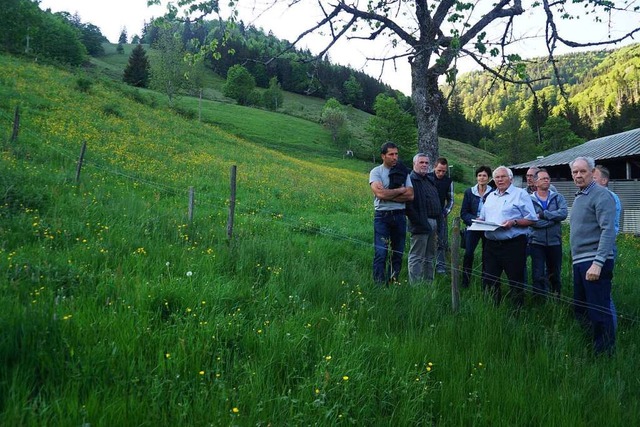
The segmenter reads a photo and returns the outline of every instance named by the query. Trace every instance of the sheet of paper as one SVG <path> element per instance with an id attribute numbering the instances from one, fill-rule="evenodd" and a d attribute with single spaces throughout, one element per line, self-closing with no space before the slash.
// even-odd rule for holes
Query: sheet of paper
<path id="1" fill-rule="evenodd" d="M 499 228 L 501 226 L 498 224 L 477 219 L 474 219 L 471 226 L 467 228 L 467 230 L 476 231 L 493 231 Z"/>

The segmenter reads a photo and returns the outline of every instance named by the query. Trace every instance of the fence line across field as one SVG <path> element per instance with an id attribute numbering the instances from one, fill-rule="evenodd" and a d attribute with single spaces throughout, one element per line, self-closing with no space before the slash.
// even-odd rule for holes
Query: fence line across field
<path id="1" fill-rule="evenodd" d="M 188 197 L 188 219 L 191 224 L 196 199 L 196 194 L 193 187 L 189 187 L 186 191 L 170 186 L 127 174 L 87 160 L 86 155 L 87 143 L 83 141 L 80 154 L 77 161 L 76 182 L 79 182 L 80 170 L 83 165 L 95 168 L 107 173 L 143 184 L 156 189 L 178 195 L 187 193 Z M 454 218 L 452 222 L 452 236 L 450 248 L 452 261 L 449 271 L 451 278 L 452 310 L 458 312 L 460 295 L 458 283 L 462 270 L 459 264 L 459 234 L 460 218 Z M 233 202 L 229 204 L 229 214 L 227 222 L 227 237 L 231 240 L 233 232 L 233 218 L 235 214 L 236 180 L 237 169 L 236 165 L 232 165 L 230 173 L 230 196 Z M 338 233 L 326 227 L 313 227 L 315 232 L 330 238 L 337 239 L 368 247 L 373 251 L 374 246 L 373 242 L 366 242 L 359 239 Z M 575 303 L 571 297 L 560 296 L 554 300 L 571 305 L 577 305 L 581 307 L 590 308 L 603 313 L 610 313 L 605 309 L 585 303 Z M 301 223 L 290 220 L 283 215 L 278 222 L 286 225 L 293 229 L 300 229 Z M 45 147 L 68 159 L 74 159 L 74 156 L 62 150 L 49 146 Z M 540 292 L 528 287 L 525 282 L 514 285 L 528 293 L 536 295 Z M 619 312 L 617 317 L 636 323 L 640 323 L 640 318 L 624 314 Z M 217 204 L 207 202 L 205 198 L 199 205 L 207 207 L 220 208 Z M 271 215 L 271 212 L 259 209 L 258 213 Z M 474 272 L 470 273 L 475 277 L 481 276 Z"/>

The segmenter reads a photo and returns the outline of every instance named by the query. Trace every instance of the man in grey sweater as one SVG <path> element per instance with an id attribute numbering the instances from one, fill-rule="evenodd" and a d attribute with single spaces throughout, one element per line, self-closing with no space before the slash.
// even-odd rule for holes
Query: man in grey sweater
<path id="1" fill-rule="evenodd" d="M 613 250 L 615 239 L 614 221 L 615 217 L 615 201 L 608 190 L 597 185 L 593 178 L 595 163 L 593 157 L 579 157 L 570 163 L 573 180 L 578 188 L 570 217 L 570 240 L 573 268 L 574 296 L 574 310 L 577 318 L 582 324 L 592 327 L 595 354 L 612 354 L 615 346 L 615 331 L 611 295 L 613 272 Z"/>

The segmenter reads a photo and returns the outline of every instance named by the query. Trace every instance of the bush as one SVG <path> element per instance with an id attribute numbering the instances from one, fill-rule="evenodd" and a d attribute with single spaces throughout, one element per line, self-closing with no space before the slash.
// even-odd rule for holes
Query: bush
<path id="1" fill-rule="evenodd" d="M 186 119 L 192 120 L 196 118 L 196 112 L 192 110 L 182 106 L 174 106 L 172 109 L 175 113 L 182 117 Z"/>
<path id="2" fill-rule="evenodd" d="M 90 92 L 93 82 L 92 80 L 82 77 L 81 77 L 76 80 L 76 88 L 81 92 L 86 93 Z"/>
<path id="3" fill-rule="evenodd" d="M 464 182 L 464 171 L 461 165 L 454 165 L 449 168 L 451 177 L 454 181 L 460 182 Z"/>
<path id="4" fill-rule="evenodd" d="M 227 71 L 227 79 L 223 89 L 224 95 L 231 98 L 235 99 L 239 105 L 249 105 L 252 97 L 254 96 L 253 92 L 256 85 L 255 80 L 246 68 L 240 65 L 234 65 Z"/>
<path id="5" fill-rule="evenodd" d="M 148 106 L 152 108 L 156 108 L 158 104 L 158 100 L 154 95 L 150 93 L 146 93 L 146 94 L 137 88 L 124 85 L 112 85 L 110 86 L 119 91 L 126 97 L 140 104 Z"/>
<path id="6" fill-rule="evenodd" d="M 104 114 L 111 116 L 120 118 L 124 117 L 124 116 L 120 110 L 118 105 L 113 103 L 108 103 L 110 104 L 107 104 L 102 107 Z"/>
<path id="7" fill-rule="evenodd" d="M 282 107 L 283 102 L 284 98 L 282 90 L 276 78 L 275 77 L 271 79 L 269 87 L 262 95 L 263 99 L 264 105 L 267 109 L 274 111 Z"/>
<path id="8" fill-rule="evenodd" d="M 259 90 L 255 89 L 249 94 L 247 101 L 247 105 L 259 107 L 263 106 L 263 98 L 262 94 Z"/>

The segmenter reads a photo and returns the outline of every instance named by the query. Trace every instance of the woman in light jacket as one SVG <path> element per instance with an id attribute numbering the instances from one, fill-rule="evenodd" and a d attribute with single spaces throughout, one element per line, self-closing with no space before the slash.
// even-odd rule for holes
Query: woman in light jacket
<path id="1" fill-rule="evenodd" d="M 472 220 L 477 218 L 486 197 L 494 189 L 488 184 L 492 174 L 491 168 L 487 166 L 480 166 L 475 170 L 477 184 L 465 190 L 460 212 L 460 219 L 468 226 L 472 225 Z M 463 277 L 461 286 L 465 288 L 469 286 L 473 265 L 475 250 L 481 240 L 484 242 L 484 232 L 480 231 L 472 231 L 466 230 L 464 234 L 465 242 L 465 252 L 463 260 Z"/>

